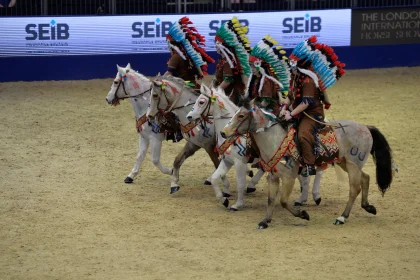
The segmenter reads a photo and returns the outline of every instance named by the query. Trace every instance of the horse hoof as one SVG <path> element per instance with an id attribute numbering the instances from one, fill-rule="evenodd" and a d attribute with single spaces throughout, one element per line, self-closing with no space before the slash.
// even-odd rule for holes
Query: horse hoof
<path id="1" fill-rule="evenodd" d="M 303 203 L 299 202 L 295 201 L 297 202 L 294 202 L 294 206 L 303 206 Z"/>
<path id="2" fill-rule="evenodd" d="M 171 187 L 170 192 L 170 194 L 172 194 L 178 191 L 180 188 L 179 186 L 173 186 L 175 187 Z"/>
<path id="3" fill-rule="evenodd" d="M 263 221 L 259 223 L 257 227 L 257 229 L 264 229 L 268 228 L 268 223 L 264 221 Z"/>
<path id="4" fill-rule="evenodd" d="M 124 181 L 124 182 L 128 184 L 133 183 L 133 179 L 130 177 L 126 177 Z"/>
<path id="5" fill-rule="evenodd" d="M 341 218 L 337 218 L 334 223 L 334 225 L 342 225 L 346 222 L 345 221 L 343 217 L 339 217 Z"/>
<path id="6" fill-rule="evenodd" d="M 229 201 L 226 197 L 223 203 L 223 204 L 227 209 L 229 205 Z"/>
<path id="7" fill-rule="evenodd" d="M 211 182 L 207 180 L 205 180 L 204 185 L 211 185 Z"/>
<path id="8" fill-rule="evenodd" d="M 252 178 L 253 178 L 254 174 L 252 170 L 250 170 L 250 172 L 248 174 L 249 177 Z"/>
<path id="9" fill-rule="evenodd" d="M 256 188 L 247 188 L 246 191 L 246 193 L 252 193 L 256 191 Z"/>
<path id="10" fill-rule="evenodd" d="M 368 205 L 368 206 L 364 208 L 367 212 L 372 214 L 375 215 L 377 214 L 376 208 L 372 205 Z"/>
<path id="11" fill-rule="evenodd" d="M 309 221 L 310 220 L 310 216 L 309 215 L 304 209 L 302 212 L 301 210 L 300 216 L 301 218 Z"/>
<path id="12" fill-rule="evenodd" d="M 223 197 L 227 198 L 232 196 L 232 195 L 228 193 L 223 192 L 222 191 Z"/>
<path id="13" fill-rule="evenodd" d="M 235 212 L 239 210 L 240 209 L 235 208 L 237 207 L 232 206 L 232 208 L 231 206 L 229 210 L 231 210 L 229 211 Z"/>
<path id="14" fill-rule="evenodd" d="M 319 205 L 321 202 L 321 197 L 316 200 L 315 201 L 316 205 Z"/>

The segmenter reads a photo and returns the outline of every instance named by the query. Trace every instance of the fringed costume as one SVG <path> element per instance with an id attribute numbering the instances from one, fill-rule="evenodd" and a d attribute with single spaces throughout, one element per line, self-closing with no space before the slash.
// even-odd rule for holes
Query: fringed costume
<path id="1" fill-rule="evenodd" d="M 288 101 L 291 105 L 290 112 L 290 116 L 299 120 L 298 131 L 298 139 L 302 152 L 302 157 L 306 167 L 303 171 L 303 176 L 314 175 L 316 172 L 314 166 L 316 157 L 314 148 L 315 142 L 315 136 L 319 129 L 320 125 L 315 120 L 320 121 L 324 121 L 324 105 L 327 110 L 331 105 L 326 95 L 326 89 L 331 86 L 341 77 L 346 73 L 342 68 L 346 65 L 341 63 L 331 47 L 318 43 L 316 36 L 313 36 L 296 46 L 289 58 L 289 63 L 293 73 L 290 85 L 290 93 L 288 96 Z M 308 105 L 305 110 L 294 115 L 292 113 L 300 104 L 304 104 Z"/>
<path id="2" fill-rule="evenodd" d="M 246 34 L 248 31 L 248 27 L 241 25 L 235 16 L 233 19 L 223 24 L 218 30 L 215 38 L 217 51 L 220 56 L 219 60 L 216 66 L 216 86 L 220 86 L 223 85 L 225 92 L 235 104 L 238 104 L 239 98 L 245 91 L 247 80 L 251 73 L 251 69 L 249 65 L 249 52 L 250 50 L 248 38 Z"/>
<path id="3" fill-rule="evenodd" d="M 281 46 L 272 47 L 279 44 L 271 36 L 267 35 L 253 48 L 250 54 L 250 62 L 255 68 L 254 75 L 250 76 L 247 87 L 248 96 L 256 99 L 260 107 L 263 107 L 278 116 L 280 112 L 279 94 L 282 92 L 288 93 L 290 81 L 290 69 L 287 63 L 287 57 L 284 56 L 285 52 Z"/>
<path id="4" fill-rule="evenodd" d="M 168 62 L 168 66 L 167 71 L 171 73 L 174 76 L 181 78 L 185 81 L 189 81 L 199 87 L 196 82 L 196 79 L 202 79 L 207 73 L 207 63 L 212 63 L 216 62 L 205 52 L 205 37 L 198 33 L 195 27 L 191 26 L 188 26 L 192 24 L 188 17 L 182 17 L 179 21 L 174 23 L 169 30 L 167 37 L 168 46 L 171 50 L 171 56 Z"/>

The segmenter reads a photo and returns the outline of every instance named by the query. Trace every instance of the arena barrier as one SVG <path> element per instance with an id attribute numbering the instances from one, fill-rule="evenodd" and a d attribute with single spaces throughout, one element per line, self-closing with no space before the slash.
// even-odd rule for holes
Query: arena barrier
<path id="1" fill-rule="evenodd" d="M 143 16 L 57 17 L 16 17 L 0 18 L 0 82 L 16 81 L 69 80 L 104 78 L 114 77 L 116 70 L 116 63 L 123 66 L 129 63 L 141 73 L 152 76 L 166 71 L 166 63 L 169 57 L 165 36 L 170 26 L 181 15 Z M 322 42 L 334 47 L 340 59 L 347 64 L 347 69 L 358 69 L 409 66 L 420 66 L 420 6 L 406 8 L 354 9 L 252 13 L 240 13 L 236 14 L 241 22 L 249 27 L 248 37 L 254 44 L 268 32 L 287 49 L 292 49 L 296 44 L 312 35 L 317 35 Z M 198 29 L 207 39 L 207 49 L 212 57 L 217 58 L 213 40 L 215 32 L 222 22 L 231 18 L 234 14 L 194 14 L 188 15 Z M 214 73 L 214 65 L 210 65 L 208 73 Z"/>

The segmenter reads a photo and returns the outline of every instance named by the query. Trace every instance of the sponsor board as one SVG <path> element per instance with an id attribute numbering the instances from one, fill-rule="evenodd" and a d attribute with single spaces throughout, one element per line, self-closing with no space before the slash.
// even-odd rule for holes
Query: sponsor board
<path id="1" fill-rule="evenodd" d="M 181 17 L 177 15 L 163 15 L 161 16 L 112 16 L 90 17 L 42 17 L 0 18 L 0 56 L 34 56 L 77 55 L 155 53 L 169 52 L 165 38 L 173 22 L 177 21 Z M 275 12 L 261 13 L 241 13 L 237 15 L 241 23 L 249 27 L 248 35 L 252 45 L 256 43 L 266 34 L 270 34 L 286 48 L 293 48 L 297 44 L 312 35 L 317 35 L 323 43 L 333 46 L 350 46 L 351 10 Z M 232 18 L 234 14 L 193 14 L 188 16 L 199 32 L 206 37 L 206 51 L 215 51 L 214 37 L 217 30 L 224 22 Z"/>

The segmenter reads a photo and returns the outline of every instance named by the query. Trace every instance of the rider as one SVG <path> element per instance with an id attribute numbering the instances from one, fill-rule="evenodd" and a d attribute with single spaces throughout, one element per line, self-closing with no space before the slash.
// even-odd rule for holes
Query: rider
<path id="1" fill-rule="evenodd" d="M 314 165 L 316 157 L 314 151 L 315 135 L 319 127 L 319 122 L 324 122 L 324 105 L 327 110 L 331 104 L 326 97 L 326 89 L 332 85 L 341 77 L 346 73 L 342 68 L 346 65 L 341 63 L 331 47 L 318 43 L 316 36 L 313 36 L 296 46 L 289 58 L 289 64 L 292 70 L 292 78 L 290 84 L 290 93 L 282 104 L 281 115 L 284 115 L 286 120 L 294 118 L 299 120 L 298 129 L 298 139 L 302 149 L 302 155 L 305 166 L 302 171 L 302 176 L 316 175 L 316 170 Z M 287 110 L 290 104 L 290 111 Z"/>
<path id="2" fill-rule="evenodd" d="M 288 92 L 290 80 L 290 70 L 286 61 L 288 57 L 282 56 L 286 53 L 280 46 L 274 47 L 272 46 L 279 44 L 270 35 L 266 35 L 252 50 L 250 54 L 250 63 L 253 74 L 249 79 L 247 90 L 248 96 L 253 99 L 256 98 L 257 104 L 278 116 L 280 112 L 280 96 L 281 92 Z"/>
<path id="3" fill-rule="evenodd" d="M 216 49 L 219 55 L 219 59 L 216 66 L 216 86 L 224 90 L 226 94 L 230 97 L 231 101 L 237 104 L 246 87 L 247 79 L 251 73 L 251 69 L 248 61 L 250 48 L 248 38 L 246 34 L 248 31 L 248 27 L 242 25 L 236 17 L 224 23 L 218 30 L 215 37 Z"/>
<path id="4" fill-rule="evenodd" d="M 166 75 L 172 75 L 180 78 L 187 82 L 196 89 L 201 88 L 197 81 L 203 78 L 203 76 L 207 74 L 207 63 L 213 63 L 215 62 L 206 52 L 203 47 L 205 46 L 205 38 L 192 26 L 188 26 L 192 24 L 188 17 L 182 17 L 179 21 L 175 22 L 171 27 L 166 38 L 171 54 L 168 64 Z M 182 132 L 178 129 L 176 130 L 174 142 L 179 142 L 182 138 Z M 171 125 L 174 125 L 174 118 L 167 118 Z"/>

